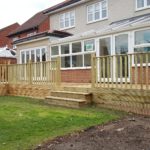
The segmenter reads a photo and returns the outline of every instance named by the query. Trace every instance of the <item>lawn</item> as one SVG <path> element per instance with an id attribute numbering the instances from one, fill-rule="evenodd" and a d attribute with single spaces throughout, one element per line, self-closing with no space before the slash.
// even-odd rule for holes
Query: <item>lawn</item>
<path id="1" fill-rule="evenodd" d="M 122 116 L 120 113 L 108 110 L 101 109 L 95 108 L 84 108 L 79 110 L 48 106 L 39 100 L 29 99 L 31 98 L 15 97 L 0 97 L 0 150 L 20 150 L 31 149 L 42 142 L 46 140 L 51 139 L 55 137 L 79 130 L 87 128 L 87 127 L 108 122 L 109 121 L 116 119 Z"/>

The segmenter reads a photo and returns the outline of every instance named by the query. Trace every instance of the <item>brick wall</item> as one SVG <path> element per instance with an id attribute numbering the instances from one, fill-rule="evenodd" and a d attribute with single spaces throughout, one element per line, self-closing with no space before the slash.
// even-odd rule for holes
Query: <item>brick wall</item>
<path id="1" fill-rule="evenodd" d="M 90 83 L 91 81 L 91 69 L 78 69 L 74 70 L 62 70 L 61 73 L 61 78 L 62 82 L 66 82 L 79 83 Z"/>
<path id="2" fill-rule="evenodd" d="M 50 29 L 49 22 L 49 17 L 46 19 L 39 25 L 38 30 L 39 34 L 41 32 L 48 31 Z"/>

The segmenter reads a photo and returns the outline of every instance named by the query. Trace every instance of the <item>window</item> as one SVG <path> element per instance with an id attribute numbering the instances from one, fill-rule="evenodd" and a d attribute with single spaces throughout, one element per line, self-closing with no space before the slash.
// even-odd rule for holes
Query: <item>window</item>
<path id="1" fill-rule="evenodd" d="M 54 56 L 59 55 L 59 47 L 58 46 L 54 46 L 52 47 L 51 48 L 51 56 Z"/>
<path id="2" fill-rule="evenodd" d="M 77 53 L 82 51 L 81 42 L 76 42 L 78 43 L 73 43 L 72 46 L 72 53 Z"/>
<path id="3" fill-rule="evenodd" d="M 135 45 L 146 44 L 150 44 L 150 29 L 148 30 L 144 30 L 135 32 Z"/>
<path id="4" fill-rule="evenodd" d="M 150 29 L 146 30 L 136 31 L 135 34 L 135 42 L 134 51 L 137 52 L 150 52 Z"/>
<path id="5" fill-rule="evenodd" d="M 100 56 L 110 55 L 111 53 L 111 40 L 109 36 L 108 38 L 106 38 L 100 39 Z"/>
<path id="6" fill-rule="evenodd" d="M 61 58 L 61 68 L 64 69 L 84 68 L 87 68 L 91 66 L 91 55 L 95 50 L 95 39 L 91 39 L 89 40 L 83 41 L 79 41 L 71 43 L 67 43 L 59 46 L 53 46 L 52 45 L 51 50 L 58 50 L 58 47 L 60 47 L 60 54 L 56 55 L 51 55 L 51 60 L 55 60 L 59 55 Z"/>
<path id="7" fill-rule="evenodd" d="M 31 61 L 34 62 L 35 62 L 35 51 L 33 50 L 31 50 Z"/>
<path id="8" fill-rule="evenodd" d="M 88 40 L 84 42 L 84 51 L 94 51 L 95 49 L 95 40 L 93 38 L 92 40 Z"/>
<path id="9" fill-rule="evenodd" d="M 77 56 L 72 56 L 72 67 L 83 67 L 83 56 L 81 55 L 75 55 Z"/>
<path id="10" fill-rule="evenodd" d="M 87 19 L 88 23 L 94 22 L 97 21 L 104 19 L 108 18 L 107 17 L 107 1 L 106 0 L 101 2 L 100 2 L 87 6 L 87 11 L 88 15 L 87 13 Z"/>
<path id="11" fill-rule="evenodd" d="M 68 12 L 60 15 L 60 29 L 64 29 L 74 27 L 75 25 L 75 12 L 73 11 L 69 12 Z"/>
<path id="12" fill-rule="evenodd" d="M 21 63 L 24 64 L 25 62 L 25 52 L 21 52 Z"/>
<path id="13" fill-rule="evenodd" d="M 150 8 L 150 0 L 136 0 L 136 9 L 139 10 L 147 8 Z"/>
<path id="14" fill-rule="evenodd" d="M 119 35 L 115 37 L 115 48 L 116 54 L 127 54 L 128 52 L 128 34 L 121 34 L 123 35 Z"/>
<path id="15" fill-rule="evenodd" d="M 64 68 L 69 68 L 70 66 L 70 59 L 71 61 L 70 56 L 64 56 L 66 57 L 61 57 L 61 67 Z"/>
<path id="16" fill-rule="evenodd" d="M 31 60 L 31 62 L 37 62 L 46 61 L 47 59 L 46 48 L 42 47 L 43 48 L 37 48 L 33 49 L 35 48 L 28 50 L 22 50 L 20 54 L 21 56 L 21 62 L 20 60 L 21 64 L 22 64 L 30 62 L 28 61 Z"/>
<path id="17" fill-rule="evenodd" d="M 85 54 L 84 57 L 84 66 L 87 67 L 91 66 L 91 54 Z"/>
<path id="18" fill-rule="evenodd" d="M 61 54 L 69 54 L 69 44 L 65 44 L 67 45 L 61 45 Z"/>

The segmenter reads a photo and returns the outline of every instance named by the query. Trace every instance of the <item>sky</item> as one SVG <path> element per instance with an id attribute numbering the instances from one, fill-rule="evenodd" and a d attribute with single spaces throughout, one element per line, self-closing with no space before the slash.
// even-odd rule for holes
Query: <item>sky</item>
<path id="1" fill-rule="evenodd" d="M 24 23 L 27 20 L 31 17 L 36 13 L 52 6 L 65 0 L 2 0 L 0 6 L 0 29 L 2 28 L 10 25 L 17 22 L 20 24 Z"/>

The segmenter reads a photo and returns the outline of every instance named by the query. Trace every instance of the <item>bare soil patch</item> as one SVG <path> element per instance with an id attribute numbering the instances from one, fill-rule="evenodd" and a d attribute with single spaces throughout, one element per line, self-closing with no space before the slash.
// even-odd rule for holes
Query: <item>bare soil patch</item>
<path id="1" fill-rule="evenodd" d="M 51 141 L 48 141 L 42 145 L 38 146 L 35 150 L 150 150 L 150 117 L 136 116 L 129 116 L 125 118 L 117 121 L 112 122 L 108 124 L 89 128 L 83 131 L 68 135 L 63 137 L 59 137 Z"/>

